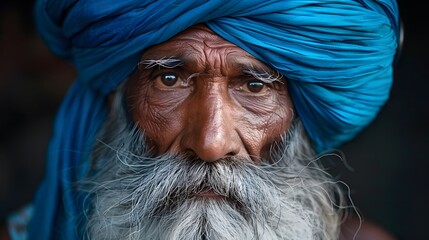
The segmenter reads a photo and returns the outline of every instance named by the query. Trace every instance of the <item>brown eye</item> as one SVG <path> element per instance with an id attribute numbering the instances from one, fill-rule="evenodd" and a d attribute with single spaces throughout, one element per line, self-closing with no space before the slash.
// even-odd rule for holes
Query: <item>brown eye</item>
<path id="1" fill-rule="evenodd" d="M 189 80 L 185 80 L 178 74 L 171 72 L 167 72 L 169 73 L 162 73 L 156 76 L 154 80 L 154 84 L 157 88 L 162 89 L 169 90 L 167 89 L 173 90 L 171 89 L 185 88 L 189 87 L 191 83 Z"/>
<path id="2" fill-rule="evenodd" d="M 251 94 L 263 95 L 269 92 L 270 88 L 270 85 L 261 81 L 257 80 L 249 80 L 237 88 L 236 89 L 244 93 Z"/>
<path id="3" fill-rule="evenodd" d="M 249 81 L 247 84 L 247 88 L 250 92 L 254 93 L 258 93 L 262 91 L 266 87 L 264 83 L 260 81 Z"/>
<path id="4" fill-rule="evenodd" d="M 177 82 L 179 79 L 179 77 L 177 75 L 173 74 L 163 74 L 159 76 L 160 79 L 163 84 L 167 86 L 174 86 Z"/>

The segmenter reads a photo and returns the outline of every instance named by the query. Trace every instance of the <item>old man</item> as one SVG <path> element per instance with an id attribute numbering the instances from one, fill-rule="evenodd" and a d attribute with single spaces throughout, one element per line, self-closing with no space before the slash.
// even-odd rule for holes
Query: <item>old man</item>
<path id="1" fill-rule="evenodd" d="M 318 161 L 319 157 L 351 139 L 370 123 L 388 98 L 392 79 L 392 66 L 398 39 L 398 11 L 396 3 L 390 0 L 282 1 L 170 1 L 39 0 L 36 5 L 37 27 L 52 51 L 72 62 L 79 72 L 78 78 L 69 91 L 58 113 L 50 147 L 45 178 L 31 206 L 31 217 L 26 234 L 31 239 L 307 239 L 338 239 L 346 205 L 339 187 L 329 176 Z"/>

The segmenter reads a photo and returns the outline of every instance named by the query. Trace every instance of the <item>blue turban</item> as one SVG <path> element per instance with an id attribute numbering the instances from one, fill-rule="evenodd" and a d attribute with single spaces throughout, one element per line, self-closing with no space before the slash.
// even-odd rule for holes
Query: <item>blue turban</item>
<path id="1" fill-rule="evenodd" d="M 34 214 L 28 230 L 31 239 L 70 239 L 81 238 L 82 214 L 85 195 L 76 188 L 75 182 L 82 178 L 88 166 L 88 156 L 97 130 L 106 117 L 107 107 L 106 96 L 117 88 L 135 69 L 143 51 L 149 47 L 166 41 L 186 28 L 199 23 L 205 23 L 217 34 L 240 47 L 287 77 L 291 96 L 298 115 L 318 152 L 330 150 L 349 140 L 371 122 L 388 98 L 393 76 L 392 64 L 395 53 L 399 31 L 398 8 L 395 0 L 240 0 L 234 1 L 206 0 L 37 0 L 35 8 L 37 28 L 51 50 L 58 55 L 67 59 L 74 64 L 78 72 L 77 79 L 68 92 L 58 113 L 48 153 L 46 176 L 34 199 Z"/>

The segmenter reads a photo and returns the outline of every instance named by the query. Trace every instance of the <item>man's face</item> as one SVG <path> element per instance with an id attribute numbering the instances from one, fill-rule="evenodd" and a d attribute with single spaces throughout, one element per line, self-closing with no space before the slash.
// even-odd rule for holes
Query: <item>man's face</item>
<path id="1" fill-rule="evenodd" d="M 293 115 L 292 105 L 288 95 L 285 80 L 275 72 L 238 47 L 224 40 L 203 26 L 196 26 L 189 29 L 163 44 L 148 49 L 143 55 L 139 68 L 127 83 L 125 90 L 121 88 L 113 95 L 110 114 L 100 132 L 94 147 L 92 177 L 88 180 L 92 205 L 88 212 L 87 232 L 91 239 L 198 239 L 202 240 L 239 239 L 336 239 L 338 218 L 331 201 L 333 185 L 314 160 L 310 145 L 298 118 L 290 128 Z M 130 125 L 126 111 L 130 113 L 133 121 Z M 123 96 L 128 104 L 124 108 Z"/>
<path id="2" fill-rule="evenodd" d="M 267 157 L 271 144 L 275 141 L 289 128 L 293 115 L 292 104 L 288 94 L 285 80 L 277 73 L 243 50 L 218 36 L 206 27 L 200 25 L 191 28 L 160 45 L 155 46 L 145 51 L 142 57 L 140 66 L 127 85 L 127 100 L 133 120 L 144 132 L 150 145 L 157 155 L 169 152 L 173 154 L 190 153 L 205 161 L 216 161 L 228 156 L 246 157 L 259 164 L 261 157 Z"/>

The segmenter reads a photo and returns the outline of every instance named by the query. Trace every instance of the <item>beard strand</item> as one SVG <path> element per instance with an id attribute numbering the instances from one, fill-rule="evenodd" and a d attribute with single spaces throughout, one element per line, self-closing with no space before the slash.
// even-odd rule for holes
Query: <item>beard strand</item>
<path id="1" fill-rule="evenodd" d="M 289 131 L 272 150 L 270 158 L 257 165 L 249 159 L 230 157 L 213 162 L 205 162 L 192 155 L 170 155 L 153 156 L 145 145 L 144 134 L 135 126 L 131 126 L 127 121 L 120 94 L 116 95 L 112 113 L 102 130 L 94 149 L 91 176 L 81 182 L 91 198 L 86 224 L 86 239 L 176 239 L 180 240 L 229 239 L 338 239 L 341 210 L 340 203 L 333 200 L 341 197 L 340 189 L 319 166 L 317 161 L 307 160 L 315 158 L 299 119 L 295 121 Z M 221 196 L 220 198 L 202 198 L 197 194 L 209 190 Z"/>

